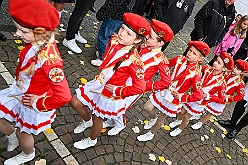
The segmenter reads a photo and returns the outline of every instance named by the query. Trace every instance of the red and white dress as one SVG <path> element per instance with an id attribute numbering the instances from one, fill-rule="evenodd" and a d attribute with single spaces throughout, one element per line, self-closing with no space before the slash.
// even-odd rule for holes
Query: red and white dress
<path id="1" fill-rule="evenodd" d="M 104 118 L 114 119 L 125 114 L 126 108 L 126 104 L 124 99 L 129 96 L 144 93 L 145 89 L 144 71 L 142 67 L 143 65 L 142 61 L 139 56 L 136 49 L 132 53 L 128 53 L 132 46 L 126 46 L 120 45 L 117 41 L 117 36 L 113 36 L 110 41 L 107 47 L 102 65 L 98 68 L 102 70 L 101 71 L 100 75 L 96 76 L 95 79 L 83 85 L 76 89 L 77 97 L 83 104 L 88 106 L 92 110 L 95 115 L 99 117 Z M 105 86 L 105 85 L 109 84 L 115 85 L 116 89 L 115 89 L 113 94 L 107 90 Z M 115 72 L 113 69 L 116 63 L 122 59 L 123 61 Z M 132 85 L 129 87 L 126 83 L 129 77 L 133 78 L 132 79 Z"/>
<path id="2" fill-rule="evenodd" d="M 146 83 L 146 87 L 145 92 L 150 91 L 154 92 L 158 90 L 162 90 L 168 87 L 171 83 L 170 75 L 167 58 L 165 57 L 160 48 L 156 49 L 152 49 L 148 47 L 144 47 L 140 53 L 139 53 L 144 64 L 143 68 L 145 73 L 144 80 L 145 78 Z M 139 94 L 141 95 L 136 95 L 125 98 L 127 110 L 144 94 Z M 151 80 L 153 77 L 158 71 L 160 75 L 160 80 L 156 81 Z M 129 82 L 126 83 L 129 84 Z"/>
<path id="3" fill-rule="evenodd" d="M 184 56 L 177 56 L 169 60 L 169 65 L 167 65 L 171 68 L 174 67 L 173 72 L 172 70 L 171 78 L 172 82 L 168 89 L 160 90 L 150 95 L 150 99 L 154 106 L 156 107 L 162 112 L 167 115 L 171 117 L 176 117 L 176 114 L 180 112 L 181 111 L 182 103 L 185 103 L 197 101 L 201 100 L 202 96 L 201 85 L 201 66 L 200 66 L 196 63 L 192 63 L 188 62 Z M 174 98 L 172 94 L 171 95 L 171 91 L 176 91 L 180 94 L 179 99 Z M 190 89 L 190 93 L 189 95 L 189 91 Z"/>
<path id="4" fill-rule="evenodd" d="M 16 76 L 14 81 L 12 85 L 8 88 L 0 91 L 0 118 L 3 118 L 11 122 L 15 122 L 15 127 L 19 127 L 21 132 L 23 131 L 29 134 L 33 134 L 37 135 L 42 131 L 48 128 L 51 128 L 51 124 L 56 116 L 56 111 L 55 109 L 60 107 L 69 102 L 71 98 L 70 90 L 63 71 L 63 64 L 55 42 L 51 42 L 53 43 L 48 43 L 46 47 L 42 49 L 42 50 L 35 59 L 35 70 L 34 75 L 27 75 L 27 69 L 29 68 L 36 53 L 39 49 L 39 46 L 34 44 L 26 44 L 24 49 L 20 52 L 19 59 L 19 63 L 16 70 Z M 22 103 L 22 97 L 26 94 L 32 94 L 42 96 L 35 100 L 31 107 L 24 106 Z"/>
<path id="5" fill-rule="evenodd" d="M 203 93 L 207 94 L 207 97 L 195 102 L 191 102 L 184 104 L 183 105 L 187 112 L 193 116 L 197 116 L 202 115 L 203 112 L 205 107 L 209 104 L 208 108 L 207 109 L 213 114 L 217 114 L 222 113 L 225 106 L 225 95 L 226 85 L 223 74 L 222 72 L 215 74 L 214 72 L 214 68 L 205 66 L 202 70 L 203 74 L 202 81 L 202 87 Z"/>

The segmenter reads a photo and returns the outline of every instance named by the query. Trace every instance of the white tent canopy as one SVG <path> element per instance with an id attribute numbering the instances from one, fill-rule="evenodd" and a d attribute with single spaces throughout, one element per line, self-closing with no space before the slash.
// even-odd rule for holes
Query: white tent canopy
<path id="1" fill-rule="evenodd" d="M 235 8 L 237 12 L 237 14 L 248 15 L 248 0 L 236 0 L 235 4 Z"/>

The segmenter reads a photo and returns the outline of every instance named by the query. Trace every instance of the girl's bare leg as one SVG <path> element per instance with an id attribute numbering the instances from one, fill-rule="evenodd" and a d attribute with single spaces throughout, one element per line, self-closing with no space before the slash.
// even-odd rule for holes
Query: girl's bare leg
<path id="1" fill-rule="evenodd" d="M 15 130 L 13 126 L 7 121 L 4 119 L 0 119 L 0 132 L 1 132 L 7 135 L 11 135 Z"/>
<path id="2" fill-rule="evenodd" d="M 206 113 L 200 121 L 201 121 L 203 125 L 205 123 L 211 118 L 212 114 L 209 112 L 206 112 Z"/>
<path id="3" fill-rule="evenodd" d="M 91 129 L 90 138 L 90 139 L 94 140 L 100 135 L 102 128 L 103 123 L 103 119 L 100 117 L 98 117 L 93 114 L 92 117 L 93 121 L 93 125 Z"/>
<path id="4" fill-rule="evenodd" d="M 182 123 L 181 123 L 179 127 L 182 131 L 189 123 L 190 119 L 192 115 L 186 112 L 186 113 L 183 117 Z"/>
<path id="5" fill-rule="evenodd" d="M 154 106 L 150 100 L 149 100 L 145 103 L 144 108 L 144 110 L 148 113 L 151 118 L 154 119 L 158 116 L 157 115 L 154 109 Z"/>
<path id="6" fill-rule="evenodd" d="M 154 134 L 159 130 L 164 123 L 165 117 L 166 119 L 166 115 L 165 114 L 161 112 L 160 114 L 159 112 L 158 119 L 155 124 L 156 125 L 153 125 L 151 129 L 151 133 Z"/>
<path id="7" fill-rule="evenodd" d="M 79 114 L 84 121 L 89 121 L 91 118 L 91 116 L 89 112 L 88 107 L 83 104 L 82 103 L 77 97 L 78 96 L 74 95 L 71 100 L 69 104 L 70 104 L 75 111 Z"/>
<path id="8" fill-rule="evenodd" d="M 24 132 L 20 132 L 20 130 L 21 129 L 17 128 L 16 134 L 19 140 L 20 146 L 25 154 L 30 154 L 34 152 L 34 139 L 32 134 L 28 134 Z"/>

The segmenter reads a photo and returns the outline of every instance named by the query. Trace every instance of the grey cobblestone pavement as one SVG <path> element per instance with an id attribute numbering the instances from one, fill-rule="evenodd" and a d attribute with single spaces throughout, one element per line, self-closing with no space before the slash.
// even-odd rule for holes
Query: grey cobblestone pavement
<path id="1" fill-rule="evenodd" d="M 63 165 L 67 164 L 74 165 L 78 164 L 83 165 L 145 165 L 168 164 L 168 163 L 184 165 L 197 165 L 201 164 L 208 165 L 220 165 L 233 164 L 237 165 L 248 164 L 248 155 L 246 149 L 241 148 L 248 147 L 247 128 L 243 129 L 238 135 L 235 140 L 229 140 L 226 138 L 222 138 L 223 130 L 213 122 L 209 121 L 199 130 L 192 130 L 190 126 L 197 121 L 195 120 L 191 121 L 188 127 L 177 137 L 170 137 L 169 131 L 162 128 L 159 130 L 154 139 L 148 142 L 140 142 L 136 140 L 137 135 L 131 128 L 138 126 L 141 133 L 145 132 L 142 124 L 138 121 L 149 119 L 143 108 L 144 103 L 148 100 L 148 94 L 145 94 L 127 113 L 127 126 L 118 136 L 108 136 L 107 131 L 101 134 L 95 147 L 84 150 L 78 150 L 73 147 L 73 143 L 85 137 L 88 137 L 90 133 L 90 128 L 80 134 L 74 134 L 73 130 L 79 123 L 81 119 L 69 105 L 66 105 L 57 110 L 57 116 L 52 126 L 54 132 L 45 132 L 35 137 L 36 156 L 34 160 L 24 165 L 33 165 L 41 159 L 45 159 L 48 165 Z M 64 70 L 71 89 L 71 93 L 74 94 L 76 89 L 80 83 L 80 77 L 89 80 L 93 79 L 95 75 L 99 73 L 98 69 L 90 64 L 90 60 L 96 58 L 95 54 L 96 38 L 98 29 L 100 25 L 96 19 L 94 13 L 89 12 L 90 16 L 86 16 L 82 24 L 81 34 L 89 41 L 90 48 L 86 48 L 83 44 L 78 44 L 84 51 L 80 54 L 68 54 L 68 49 L 61 44 L 66 32 L 60 31 L 60 35 L 57 36 L 58 46 L 64 61 Z M 4 0 L 1 11 L 0 24 L 0 29 L 9 39 L 5 42 L 0 41 L 0 59 L 2 66 L 0 64 L 0 90 L 5 88 L 10 84 L 6 82 L 6 71 L 3 70 L 3 66 L 7 69 L 10 74 L 14 76 L 17 58 L 19 51 L 14 40 L 18 38 L 14 37 L 15 29 L 8 14 L 7 7 L 7 0 Z M 203 4 L 197 3 L 192 15 L 187 22 L 184 28 L 173 40 L 164 53 L 169 58 L 182 53 L 186 49 L 186 44 L 190 39 L 189 35 L 193 27 L 193 17 Z M 22 151 L 19 147 L 15 150 L 11 152 L 6 151 L 7 142 L 4 135 L 0 132 L 0 164 L 3 164 L 4 160 L 13 156 Z M 62 15 L 61 23 L 65 25 L 61 30 L 66 29 L 68 20 L 73 8 L 72 4 L 67 4 L 66 11 Z M 233 104 L 228 104 L 223 114 L 215 118 L 220 119 L 229 119 L 233 108 Z M 103 4 L 103 0 L 97 0 L 95 4 L 97 10 Z M 167 118 L 164 124 L 167 125 L 176 118 Z M 155 162 L 149 159 L 149 154 L 154 154 L 156 158 Z M 167 163 L 158 159 L 164 157 Z M 84 61 L 84 65 L 80 64 L 80 60 Z"/>

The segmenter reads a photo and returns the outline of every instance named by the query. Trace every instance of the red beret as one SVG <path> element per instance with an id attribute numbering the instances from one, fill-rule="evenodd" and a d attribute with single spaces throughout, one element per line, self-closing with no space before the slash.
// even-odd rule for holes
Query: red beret
<path id="1" fill-rule="evenodd" d="M 123 14 L 123 16 L 124 24 L 126 25 L 135 32 L 140 35 L 145 36 L 149 34 L 150 34 L 151 30 L 150 24 L 148 23 L 146 19 L 136 14 L 132 13 L 129 13 L 127 12 Z"/>
<path id="2" fill-rule="evenodd" d="M 9 12 L 10 14 L 17 23 L 24 27 L 32 29 L 38 28 L 45 28 L 45 30 L 51 31 L 55 29 L 60 23 L 59 16 L 57 10 L 49 3 L 44 0 L 10 0 L 9 3 Z"/>
<path id="3" fill-rule="evenodd" d="M 166 23 L 153 19 L 151 20 L 151 24 L 150 24 L 152 28 L 155 32 L 163 41 L 167 42 L 171 41 L 174 37 L 174 34 L 172 30 Z"/>
<path id="4" fill-rule="evenodd" d="M 188 47 L 195 46 L 193 47 L 197 48 L 198 51 L 201 52 L 202 55 L 206 57 L 209 53 L 210 52 L 210 48 L 209 47 L 205 42 L 201 41 L 192 41 L 188 42 Z"/>
<path id="5" fill-rule="evenodd" d="M 221 52 L 220 55 L 220 57 L 223 61 L 225 65 L 228 70 L 232 70 L 234 67 L 234 63 L 233 59 L 230 55 L 229 53 L 225 52 Z"/>
<path id="6" fill-rule="evenodd" d="M 236 59 L 235 63 L 238 68 L 243 71 L 248 71 L 248 62 L 247 62 L 243 60 L 239 60 L 241 59 L 237 60 Z"/>

